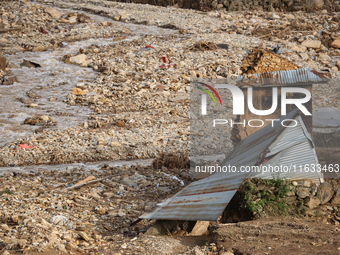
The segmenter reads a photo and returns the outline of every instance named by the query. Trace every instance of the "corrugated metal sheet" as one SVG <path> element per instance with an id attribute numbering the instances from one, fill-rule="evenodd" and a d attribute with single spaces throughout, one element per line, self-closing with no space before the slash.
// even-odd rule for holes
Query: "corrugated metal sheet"
<path id="1" fill-rule="evenodd" d="M 262 178 L 275 178 L 275 173 L 262 174 L 257 172 L 240 172 L 241 166 L 255 166 L 260 164 L 266 156 L 269 151 L 268 149 L 271 144 L 283 144 L 290 140 L 292 146 L 278 152 L 270 161 L 276 164 L 287 164 L 295 161 L 302 164 L 310 162 L 314 163 L 317 162 L 316 154 L 313 154 L 313 145 L 306 136 L 300 138 L 301 142 L 297 144 L 293 144 L 291 140 L 293 134 L 291 132 L 298 134 L 300 136 L 304 134 L 302 120 L 298 115 L 298 110 L 296 109 L 280 119 L 281 121 L 275 122 L 273 128 L 271 124 L 242 140 L 219 166 L 236 166 L 236 172 L 218 172 L 205 179 L 192 183 L 174 196 L 156 207 L 153 211 L 144 214 L 139 218 L 148 219 L 186 220 L 191 221 L 216 221 L 234 195 L 245 178 L 261 177 Z M 296 173 L 290 172 L 287 177 L 295 179 L 311 179 L 317 182 L 320 180 L 320 175 L 316 174 L 307 175 L 304 173 Z M 292 131 L 288 131 L 289 128 L 284 128 L 280 124 L 283 119 L 297 119 L 300 125 Z M 273 149 L 277 149 L 274 145 Z"/>
<path id="2" fill-rule="evenodd" d="M 291 85 L 299 85 L 317 83 L 324 83 L 328 82 L 331 78 L 330 72 L 318 72 L 314 70 L 306 68 L 301 68 L 301 69 L 282 71 L 278 71 L 262 73 L 255 74 L 244 76 L 238 76 L 237 80 L 237 84 L 240 86 L 244 85 L 253 86 L 265 86 L 274 85 L 278 86 Z"/>
<path id="3" fill-rule="evenodd" d="M 289 126 L 291 126 L 290 127 L 284 130 L 276 140 L 275 142 L 271 144 L 268 148 L 270 152 L 266 154 L 266 158 L 267 157 L 274 155 L 283 150 L 293 146 L 307 141 L 308 139 L 312 144 L 312 140 L 307 130 L 304 130 L 305 125 L 301 124 L 304 123 L 299 115 L 296 120 L 297 124 L 292 122 Z"/>

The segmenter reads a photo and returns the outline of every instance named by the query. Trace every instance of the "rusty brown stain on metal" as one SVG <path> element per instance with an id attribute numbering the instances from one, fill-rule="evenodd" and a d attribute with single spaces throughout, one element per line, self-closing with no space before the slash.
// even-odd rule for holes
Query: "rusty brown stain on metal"
<path id="1" fill-rule="evenodd" d="M 331 73 L 329 72 L 324 72 L 320 73 L 322 72 L 318 72 L 314 70 L 310 72 L 312 72 L 312 73 L 318 76 L 323 79 L 328 79 L 332 78 Z"/>

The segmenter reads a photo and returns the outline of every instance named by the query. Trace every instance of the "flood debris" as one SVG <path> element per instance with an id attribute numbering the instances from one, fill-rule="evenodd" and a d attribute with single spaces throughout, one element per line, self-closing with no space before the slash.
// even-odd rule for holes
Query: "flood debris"
<path id="1" fill-rule="evenodd" d="M 300 68 L 299 66 L 271 51 L 259 47 L 252 49 L 252 50 L 246 57 L 242 62 L 241 69 L 244 74 L 252 74 L 270 72 L 276 71 L 295 70 Z"/>
<path id="2" fill-rule="evenodd" d="M 216 50 L 217 48 L 217 47 L 215 43 L 206 41 L 201 41 L 199 42 L 198 42 L 188 48 L 189 50 L 194 51 L 199 51 Z"/>
<path id="3" fill-rule="evenodd" d="M 183 153 L 176 154 L 172 153 L 169 154 L 163 153 L 161 155 L 152 162 L 152 167 L 155 169 L 160 169 L 163 167 L 170 169 L 178 168 L 179 169 L 184 169 L 189 167 L 189 159 L 187 155 Z"/>
<path id="4" fill-rule="evenodd" d="M 280 121 L 273 125 L 270 124 L 242 140 L 226 158 L 218 166 L 225 171 L 214 171 L 210 177 L 194 182 L 182 190 L 174 196 L 164 201 L 151 211 L 143 214 L 140 219 L 157 219 L 197 221 L 216 221 L 220 216 L 246 177 L 269 179 L 278 178 L 300 180 L 307 179 L 312 180 L 316 183 L 324 182 L 323 172 L 310 172 L 303 168 L 298 171 L 293 170 L 297 167 L 309 165 L 317 165 L 318 161 L 313 142 L 300 116 L 298 108 L 285 115 L 287 116 L 280 117 Z M 292 121 L 284 127 L 281 125 L 281 121 L 288 119 Z M 196 166 L 192 171 L 199 171 L 204 172 L 204 167 Z M 250 169 L 259 168 L 255 171 L 243 171 L 244 166 Z M 230 165 L 234 170 L 226 171 Z M 289 166 L 295 164 L 295 168 Z M 277 167 L 280 171 L 276 171 Z"/>
<path id="5" fill-rule="evenodd" d="M 31 117 L 25 119 L 23 124 L 28 125 L 48 126 L 52 126 L 57 124 L 56 123 L 51 117 L 44 115 L 43 116 Z"/>

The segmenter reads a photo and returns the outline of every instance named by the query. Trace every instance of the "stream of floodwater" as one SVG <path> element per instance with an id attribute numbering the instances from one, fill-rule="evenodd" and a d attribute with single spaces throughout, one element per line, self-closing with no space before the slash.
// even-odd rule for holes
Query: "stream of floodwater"
<path id="1" fill-rule="evenodd" d="M 66 64 L 61 60 L 62 56 L 69 54 L 73 55 L 79 51 L 79 47 L 85 49 L 93 44 L 98 46 L 119 43 L 110 38 L 98 38 L 69 43 L 60 49 L 40 52 L 19 52 L 13 55 L 5 55 L 12 67 L 11 70 L 18 79 L 14 84 L 0 87 L 0 147 L 7 143 L 21 138 L 33 133 L 39 126 L 23 125 L 24 120 L 29 117 L 40 115 L 47 115 L 52 117 L 57 122 L 56 126 L 49 128 L 66 129 L 77 126 L 82 122 L 86 121 L 91 112 L 90 108 L 75 105 L 71 106 L 63 102 L 66 97 L 77 84 L 81 82 L 91 82 L 97 77 L 98 73 L 91 68 L 81 67 L 70 64 Z M 82 168 L 86 171 L 90 169 L 98 169 L 106 164 L 112 167 L 126 165 L 140 165 L 144 166 L 151 165 L 153 159 L 145 159 L 143 160 L 130 160 L 89 162 L 68 164 L 52 165 L 36 165 L 12 167 L 0 167 L 0 175 L 9 172 L 32 172 L 40 170 L 45 171 L 50 169 L 61 171 L 75 167 Z M 176 33 L 178 31 L 151 26 L 139 25 L 134 24 L 117 22 L 105 17 L 85 13 L 93 20 L 100 23 L 106 21 L 110 22 L 117 27 L 127 29 L 131 31 L 131 36 L 124 40 L 133 40 L 147 34 L 160 36 L 164 36 Z M 34 104 L 39 106 L 35 108 L 30 108 L 18 100 L 18 98 L 28 98 L 25 94 L 29 91 L 33 91 L 42 97 L 35 100 Z M 38 68 L 20 67 L 24 59 L 42 65 Z M 206 160 L 210 157 L 221 159 L 225 159 L 223 154 L 202 157 L 199 159 Z M 56 98 L 56 101 L 48 101 L 52 97 Z M 64 9 L 56 8 L 61 14 Z M 59 116 L 58 112 L 68 114 Z"/>
<path id="2" fill-rule="evenodd" d="M 62 56 L 69 54 L 75 55 L 81 48 L 86 48 L 94 44 L 98 46 L 119 43 L 111 38 L 98 38 L 74 42 L 65 44 L 65 46 L 59 49 L 40 52 L 21 52 L 11 55 L 5 55 L 11 66 L 11 70 L 19 81 L 11 85 L 0 86 L 0 146 L 26 136 L 34 132 L 39 126 L 23 125 L 24 120 L 29 117 L 40 115 L 44 115 L 51 116 L 58 124 L 50 128 L 67 129 L 76 126 L 82 122 L 86 121 L 92 111 L 87 107 L 77 106 L 70 106 L 63 101 L 66 97 L 77 84 L 81 82 L 91 82 L 97 77 L 98 73 L 91 68 L 87 68 L 65 63 L 61 61 Z M 133 40 L 143 35 L 149 34 L 160 36 L 164 36 L 176 33 L 176 31 L 152 26 L 139 25 L 119 22 L 103 17 L 86 13 L 94 21 L 100 23 L 106 21 L 112 22 L 114 26 L 130 30 L 131 34 L 126 40 Z M 79 163 L 64 165 L 54 165 L 52 169 L 64 169 L 68 166 L 81 167 L 98 167 L 106 163 L 108 163 L 113 166 L 137 164 L 146 165 L 151 163 L 151 160 L 137 160 L 133 161 L 102 162 L 88 163 Z M 0 173 L 4 173 L 10 171 L 31 171 L 37 169 L 44 169 L 51 168 L 51 165 L 41 165 L 37 166 L 11 167 L 4 167 L 0 168 Z M 30 108 L 17 99 L 22 98 L 29 99 L 25 93 L 32 91 L 42 97 L 34 100 L 34 104 L 39 105 L 35 108 Z M 22 67 L 20 65 L 24 59 L 42 65 L 38 68 Z M 63 9 L 56 8 L 59 12 L 64 13 Z M 56 98 L 56 101 L 51 102 L 49 98 Z"/>

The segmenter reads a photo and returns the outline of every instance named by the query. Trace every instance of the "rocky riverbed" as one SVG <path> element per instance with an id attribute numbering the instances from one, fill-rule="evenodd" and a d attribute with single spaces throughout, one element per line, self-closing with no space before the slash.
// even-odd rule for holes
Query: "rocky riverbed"
<path id="1" fill-rule="evenodd" d="M 24 1 L 0 2 L 0 167 L 2 174 L 21 167 L 29 169 L 1 177 L 1 226 L 0 239 L 4 240 L 6 252 L 26 252 L 52 249 L 64 252 L 103 254 L 128 253 L 167 254 L 201 254 L 202 246 L 211 241 L 209 237 L 192 241 L 142 236 L 149 222 L 132 228 L 129 224 L 156 203 L 178 191 L 182 186 L 192 182 L 186 170 L 153 169 L 149 166 L 114 167 L 110 166 L 80 168 L 85 162 L 150 159 L 158 157 L 162 153 L 189 153 L 190 127 L 190 78 L 224 78 L 232 82 L 248 68 L 243 60 L 256 48 L 271 50 L 278 45 L 281 49 L 279 55 L 289 61 L 294 68 L 311 68 L 319 71 L 327 69 L 334 79 L 329 84 L 313 84 L 313 108 L 332 107 L 339 109 L 340 89 L 338 84 L 340 63 L 340 15 L 326 10 L 309 13 L 298 12 L 288 13 L 255 11 L 231 12 L 220 10 L 205 12 L 195 10 L 94 0 Z M 90 176 L 99 182 L 80 190 L 61 191 Z M 225 154 L 234 148 L 229 136 L 225 144 Z M 52 220 L 54 216 L 62 216 L 59 225 Z M 279 66 L 279 59 L 273 57 L 274 69 Z M 214 244 L 202 250 L 215 252 Z M 66 164 L 61 166 L 45 166 L 52 164 Z"/>

